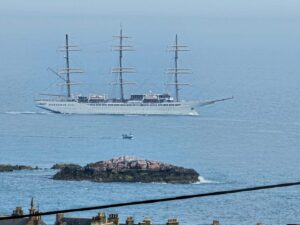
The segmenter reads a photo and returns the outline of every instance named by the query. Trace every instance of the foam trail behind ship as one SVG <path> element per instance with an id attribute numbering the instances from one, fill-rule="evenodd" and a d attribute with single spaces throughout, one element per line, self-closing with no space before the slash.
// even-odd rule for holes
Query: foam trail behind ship
<path id="1" fill-rule="evenodd" d="M 4 112 L 4 114 L 17 115 L 34 115 L 32 114 L 44 115 L 53 114 L 49 112 L 43 112 L 27 111 L 6 111 L 8 112 Z"/>

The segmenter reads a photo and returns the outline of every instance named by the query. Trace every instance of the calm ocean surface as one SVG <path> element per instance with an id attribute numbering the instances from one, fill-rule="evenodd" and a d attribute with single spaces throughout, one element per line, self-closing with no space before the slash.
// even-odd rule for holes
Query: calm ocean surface
<path id="1" fill-rule="evenodd" d="M 0 214 L 9 214 L 17 206 L 29 207 L 30 198 L 34 196 L 41 211 L 78 207 L 222 190 L 268 184 L 299 181 L 300 177 L 300 100 L 300 44 L 299 18 L 257 17 L 204 17 L 193 15 L 185 17 L 163 16 L 124 16 L 109 15 L 103 16 L 95 14 L 81 16 L 75 13 L 64 17 L 62 13 L 33 13 L 25 10 L 20 12 L 6 11 L 0 15 L 1 34 L 0 39 L 0 163 L 20 164 L 38 166 L 44 170 L 0 173 Z M 41 93 L 64 93 L 57 86 L 49 84 L 57 83 L 56 77 L 47 70 L 48 66 L 58 69 L 64 65 L 62 55 L 55 50 L 63 45 L 65 32 L 69 33 L 71 42 L 81 46 L 82 52 L 73 54 L 72 65 L 83 68 L 85 75 L 74 76 L 73 80 L 83 81 L 89 85 L 74 88 L 74 93 L 105 93 L 113 95 L 119 93 L 108 84 L 115 79 L 108 72 L 118 62 L 115 53 L 111 51 L 111 46 L 117 43 L 110 36 L 117 34 L 120 21 L 129 35 L 134 37 L 128 42 L 136 46 L 136 52 L 126 54 L 126 65 L 137 67 L 138 74 L 128 76 L 128 80 L 137 81 L 138 85 L 126 88 L 126 93 L 150 91 L 157 92 L 165 90 L 166 77 L 164 70 L 172 65 L 172 56 L 165 51 L 167 45 L 173 43 L 176 31 L 184 44 L 189 44 L 192 51 L 182 54 L 180 63 L 185 67 L 194 69 L 193 75 L 181 79 L 194 84 L 190 87 L 181 91 L 183 99 L 210 99 L 234 96 L 232 100 L 199 109 L 200 117 L 129 116 L 97 116 L 52 114 L 35 108 L 33 100 Z M 119 213 L 122 222 L 129 215 L 133 215 L 138 222 L 146 216 L 151 218 L 154 223 L 164 223 L 168 218 L 175 217 L 183 224 L 208 224 L 218 218 L 222 224 L 283 224 L 300 222 L 300 187 L 279 189 L 142 206 L 112 209 L 106 213 Z M 201 183 L 185 185 L 159 184 L 143 184 L 74 182 L 56 181 L 49 179 L 56 172 L 49 169 L 53 164 L 60 162 L 84 164 L 124 155 L 129 155 L 166 162 L 195 169 L 201 174 Z M 121 134 L 131 131 L 136 138 L 131 141 L 121 139 Z M 94 216 L 97 211 L 72 214 L 76 216 Z M 47 223 L 52 224 L 55 217 L 44 217 Z"/>

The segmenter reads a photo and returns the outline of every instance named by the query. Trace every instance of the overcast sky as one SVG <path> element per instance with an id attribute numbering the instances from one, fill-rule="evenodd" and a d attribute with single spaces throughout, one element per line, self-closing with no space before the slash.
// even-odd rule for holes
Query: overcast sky
<path id="1" fill-rule="evenodd" d="M 133 45 L 136 51 L 126 54 L 123 64 L 137 68 L 137 75 L 125 77 L 130 81 L 138 82 L 134 87 L 127 88 L 128 92 L 142 93 L 146 91 L 162 91 L 169 78 L 164 75 L 165 69 L 173 65 L 172 56 L 165 48 L 174 42 L 174 36 L 178 33 L 180 43 L 190 45 L 191 52 L 180 54 L 180 65 L 192 69 L 194 75 L 183 77 L 184 81 L 194 85 L 181 91 L 182 95 L 209 98 L 213 96 L 222 96 L 241 95 L 240 87 L 245 87 L 242 91 L 246 95 L 267 82 L 272 82 L 269 87 L 279 87 L 284 81 L 287 87 L 296 84 L 299 76 L 300 28 L 300 0 L 147 0 L 0 0 L 0 71 L 7 76 L 0 76 L 0 82 L 8 84 L 11 88 L 0 90 L 0 96 L 17 96 L 16 89 L 31 96 L 25 98 L 30 108 L 32 104 L 32 96 L 42 91 L 57 78 L 45 70 L 49 66 L 58 70 L 64 65 L 64 57 L 56 51 L 64 42 L 65 34 L 69 33 L 70 43 L 79 44 L 82 50 L 79 54 L 72 54 L 72 65 L 85 70 L 85 76 L 73 78 L 93 85 L 87 85 L 77 89 L 89 93 L 111 93 L 111 68 L 117 65 L 117 55 L 110 49 L 117 41 L 111 37 L 118 33 L 120 24 L 123 25 L 124 33 L 134 38 L 125 41 Z M 32 81 L 38 81 L 34 86 Z"/>
<path id="2" fill-rule="evenodd" d="M 300 13 L 300 0 L 212 0 L 150 0 L 152 1 L 137 0 L 62 0 L 1 0 L 1 6 L 0 10 L 1 14 L 28 13 L 37 13 L 57 15 L 62 14 L 88 14 L 117 15 L 154 15 L 161 16 L 165 15 L 170 16 L 177 16 L 179 15 L 186 16 L 193 15 L 191 16 L 223 17 L 255 17 L 288 18 L 299 17 Z"/>

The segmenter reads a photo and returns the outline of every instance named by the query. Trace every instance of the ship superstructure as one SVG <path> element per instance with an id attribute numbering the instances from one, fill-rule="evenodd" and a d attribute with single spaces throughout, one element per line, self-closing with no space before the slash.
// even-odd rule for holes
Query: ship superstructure
<path id="1" fill-rule="evenodd" d="M 82 70 L 70 68 L 69 52 L 74 51 L 79 51 L 78 46 L 69 45 L 68 35 L 66 35 L 65 46 L 61 50 L 65 52 L 66 68 L 65 68 L 59 72 L 52 71 L 65 83 L 62 85 L 66 86 L 66 95 L 51 95 L 51 98 L 41 99 L 36 100 L 36 105 L 41 108 L 57 113 L 74 114 L 107 114 L 112 115 L 117 114 L 122 115 L 126 114 L 133 115 L 199 115 L 195 108 L 202 106 L 229 99 L 231 98 L 220 99 L 209 101 L 185 101 L 181 100 L 179 94 L 180 86 L 189 84 L 179 82 L 179 75 L 191 73 L 189 69 L 183 69 L 178 67 L 178 54 L 179 52 L 188 50 L 187 46 L 178 44 L 178 36 L 175 37 L 175 44 L 169 47 L 170 51 L 174 52 L 174 67 L 167 69 L 167 74 L 171 74 L 174 78 L 172 83 L 167 84 L 175 86 L 175 100 L 169 93 L 159 93 L 131 94 L 129 98 L 126 98 L 124 92 L 124 86 L 133 83 L 124 81 L 124 74 L 129 73 L 134 73 L 135 69 L 132 67 L 123 67 L 123 52 L 132 50 L 132 46 L 123 44 L 124 40 L 130 37 L 124 35 L 121 28 L 118 36 L 113 36 L 119 39 L 118 45 L 112 47 L 118 53 L 119 60 L 118 65 L 119 66 L 112 69 L 112 73 L 117 74 L 118 76 L 118 81 L 113 84 L 119 86 L 120 95 L 119 98 L 109 98 L 105 95 L 88 95 L 90 96 L 75 95 L 71 93 L 71 86 L 80 83 L 72 83 L 70 77 L 72 73 L 82 73 Z"/>

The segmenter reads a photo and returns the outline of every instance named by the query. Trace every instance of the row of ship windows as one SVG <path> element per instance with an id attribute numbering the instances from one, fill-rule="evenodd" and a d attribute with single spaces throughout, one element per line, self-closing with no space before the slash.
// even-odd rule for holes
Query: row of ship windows
<path id="1" fill-rule="evenodd" d="M 142 104 L 138 105 L 134 104 L 125 104 L 127 105 L 121 104 L 99 104 L 93 103 L 95 104 L 89 104 L 87 105 L 94 106 L 154 106 L 152 105 L 157 106 L 180 106 L 180 104 Z M 49 104 L 49 106 L 67 106 L 67 104 Z M 72 105 L 68 104 L 68 106 L 73 106 L 73 103 Z"/>
<path id="2" fill-rule="evenodd" d="M 180 104 L 139 104 L 141 105 L 133 104 L 125 104 L 127 105 L 123 104 L 88 104 L 91 106 L 180 106 Z"/>
<path id="3" fill-rule="evenodd" d="M 67 106 L 67 104 L 49 104 L 49 106 Z M 70 106 L 70 105 L 69 104 L 69 106 Z"/>

